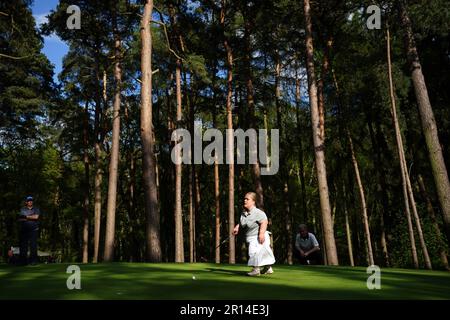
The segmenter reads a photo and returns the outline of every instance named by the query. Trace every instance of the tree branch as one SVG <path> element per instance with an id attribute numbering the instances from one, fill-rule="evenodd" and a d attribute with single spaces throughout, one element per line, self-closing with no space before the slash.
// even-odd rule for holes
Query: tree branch
<path id="1" fill-rule="evenodd" d="M 140 79 L 133 77 L 133 79 L 134 79 L 138 82 L 142 84 L 142 81 Z M 154 75 L 154 74 L 159 72 L 159 69 L 154 70 L 152 71 L 152 75 Z"/>
<path id="2" fill-rule="evenodd" d="M 177 54 L 170 46 L 170 43 L 167 31 L 167 27 L 165 23 L 161 21 L 151 20 L 151 22 L 158 24 L 163 26 L 164 32 L 166 38 L 167 46 L 169 50 L 174 56 L 183 61 L 185 61 L 185 59 L 184 59 Z M 162 14 L 160 10 L 154 7 L 155 8 L 153 9 L 159 13 L 161 18 L 162 18 Z"/>
<path id="3" fill-rule="evenodd" d="M 4 54 L 1 54 L 0 52 L 0 57 L 3 57 L 16 60 L 24 59 L 29 57 L 33 56 L 33 54 L 21 57 L 17 57 Z"/>

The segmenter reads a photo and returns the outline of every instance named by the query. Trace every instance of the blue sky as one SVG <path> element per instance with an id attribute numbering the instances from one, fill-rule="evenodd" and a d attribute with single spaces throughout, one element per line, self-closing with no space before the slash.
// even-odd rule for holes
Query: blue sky
<path id="1" fill-rule="evenodd" d="M 57 76 L 60 72 L 62 68 L 62 59 L 68 51 L 68 47 L 60 38 L 53 34 L 53 35 L 44 38 L 44 46 L 43 51 L 53 65 L 55 66 L 54 71 L 55 73 L 54 78 L 57 82 Z M 35 0 L 31 8 L 37 24 L 39 25 L 44 22 L 46 22 L 46 17 L 52 9 L 55 9 L 59 1 L 57 0 Z"/>

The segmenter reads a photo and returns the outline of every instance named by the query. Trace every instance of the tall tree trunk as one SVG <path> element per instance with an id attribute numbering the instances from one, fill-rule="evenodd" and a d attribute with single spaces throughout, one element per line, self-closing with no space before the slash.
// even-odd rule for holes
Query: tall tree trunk
<path id="1" fill-rule="evenodd" d="M 232 108 L 231 104 L 232 88 L 232 57 L 231 48 L 227 49 L 228 61 L 228 74 L 227 78 L 228 88 L 226 107 L 227 119 L 227 149 L 228 159 L 230 159 L 229 167 L 228 188 L 228 209 L 229 231 L 230 240 L 229 241 L 229 263 L 234 265 L 235 261 L 235 236 L 233 235 L 234 223 L 234 157 L 233 136 L 232 129 L 233 131 Z"/>
<path id="2" fill-rule="evenodd" d="M 141 71 L 142 75 L 141 86 L 141 122 L 140 126 L 142 145 L 143 163 L 144 200 L 147 219 L 146 230 L 146 260 L 153 262 L 161 262 L 160 232 L 160 216 L 157 198 L 157 194 L 155 174 L 155 163 L 152 121 L 152 67 L 151 63 L 152 51 L 152 38 L 150 30 L 150 24 L 153 8 L 153 0 L 146 0 L 143 13 L 140 32 L 142 41 L 141 54 Z"/>
<path id="3" fill-rule="evenodd" d="M 324 231 L 323 222 L 320 216 L 319 218 L 320 222 L 317 223 L 319 227 L 320 224 L 320 227 L 322 239 L 324 239 L 322 248 L 324 257 L 324 265 L 329 265 L 329 260 L 327 252 L 328 252 L 327 247 L 326 239 L 325 236 Z"/>
<path id="4" fill-rule="evenodd" d="M 415 268 L 419 267 L 413 227 L 411 219 L 410 206 L 410 201 L 407 189 L 407 174 L 406 176 L 407 170 L 406 163 L 404 160 L 404 152 L 400 130 L 397 117 L 396 108 L 395 98 L 392 79 L 391 63 L 390 52 L 390 38 L 389 29 L 387 29 L 387 49 L 388 71 L 389 83 L 390 91 L 391 109 L 391 113 L 394 124 L 398 152 L 400 164 L 402 179 L 402 183 L 406 214 L 407 218 L 409 235 L 410 239 L 413 262 Z"/>
<path id="5" fill-rule="evenodd" d="M 244 36 L 245 50 L 244 59 L 246 76 L 247 98 L 248 109 L 247 110 L 247 124 L 248 128 L 256 129 L 255 105 L 254 98 L 253 76 L 251 64 L 252 56 L 252 51 L 250 39 L 252 28 L 251 26 L 252 22 L 247 15 L 248 14 L 243 13 L 244 19 Z M 256 163 L 251 165 L 255 191 L 257 195 L 257 207 L 264 211 L 264 192 L 262 184 L 259 160 L 257 159 Z M 242 11 L 247 12 L 247 10 L 245 9 Z"/>
<path id="6" fill-rule="evenodd" d="M 224 37 L 224 45 L 227 55 L 227 96 L 226 103 L 227 125 L 227 131 L 226 138 L 227 144 L 226 149 L 227 155 L 227 159 L 229 159 L 228 190 L 228 213 L 229 235 L 229 264 L 235 264 L 235 236 L 233 235 L 233 231 L 235 222 L 234 211 L 234 142 L 232 128 L 233 130 L 232 105 L 232 97 L 233 89 L 232 85 L 233 73 L 233 57 L 232 50 L 228 42 L 228 40 L 225 34 L 225 14 L 226 10 L 225 5 L 225 0 L 221 0 L 221 5 L 220 22 L 223 30 L 222 30 Z"/>
<path id="7" fill-rule="evenodd" d="M 195 166 L 194 168 L 195 188 L 195 206 L 194 225 L 194 263 L 195 261 L 195 244 L 197 240 L 196 239 L 196 221 L 195 223 L 196 217 L 200 217 L 200 205 L 201 201 L 200 188 L 200 180 L 198 176 L 200 170 L 195 170 Z M 199 232 L 200 236 L 203 233 Z M 201 165 L 200 168 L 201 170 Z"/>
<path id="8" fill-rule="evenodd" d="M 122 71 L 121 70 L 121 40 L 118 31 L 117 26 L 116 7 L 113 10 L 113 19 L 115 43 L 115 59 L 114 66 L 115 92 L 113 108 L 112 146 L 111 151 L 109 169 L 108 194 L 105 239 L 104 260 L 106 262 L 111 262 L 114 258 L 115 223 L 117 190 L 118 168 L 119 158 L 120 136 L 120 115 Z"/>
<path id="9" fill-rule="evenodd" d="M 268 121 L 268 116 L 267 109 L 264 109 L 263 112 L 263 118 L 264 128 L 268 133 L 269 128 Z M 265 135 L 265 145 L 268 146 L 269 146 L 269 139 L 268 135 Z M 269 155 L 267 151 L 266 156 L 265 163 L 269 163 Z"/>
<path id="10" fill-rule="evenodd" d="M 124 109 L 124 113 L 127 129 L 127 133 L 129 140 L 129 146 L 126 157 L 129 164 L 129 168 L 128 195 L 129 196 L 128 203 L 128 214 L 130 218 L 130 224 L 129 233 L 131 240 L 130 239 L 132 248 L 130 254 L 130 262 L 134 262 L 141 261 L 140 244 L 138 240 L 138 236 L 135 231 L 139 229 L 139 226 L 137 225 L 135 192 L 136 188 L 136 162 L 134 142 L 133 131 L 133 124 L 131 120 L 130 114 L 130 108 L 128 102 Z"/>
<path id="11" fill-rule="evenodd" d="M 403 0 L 399 2 L 400 10 L 400 19 L 405 32 L 405 46 L 407 51 L 407 55 L 410 66 L 412 80 L 419 109 L 423 132 L 428 150 L 433 175 L 446 228 L 447 239 L 450 243 L 450 184 L 439 138 L 435 118 L 429 98 L 427 89 L 414 37 L 411 22 L 407 13 L 405 1 Z"/>
<path id="12" fill-rule="evenodd" d="M 354 150 L 352 139 L 349 131 L 347 128 L 347 136 L 350 148 L 352 161 L 358 186 L 360 197 L 362 214 L 362 218 L 364 227 L 364 232 L 366 240 L 367 256 L 369 261 L 369 265 L 374 265 L 374 261 L 372 245 L 369 224 L 364 190 L 361 179 L 358 165 Z"/>
<path id="13" fill-rule="evenodd" d="M 56 239 L 59 241 L 58 243 L 64 242 L 63 238 L 61 236 L 60 229 L 61 231 L 61 226 L 59 216 L 61 200 L 60 193 L 60 188 L 61 187 L 57 186 L 54 196 L 53 203 L 53 207 L 54 209 L 52 213 L 51 223 L 52 227 L 50 233 L 50 235 L 52 239 Z M 52 251 L 55 251 L 57 243 L 55 243 L 55 241 L 52 241 L 51 248 Z M 64 254 L 64 247 L 66 246 L 63 246 L 63 256 Z"/>
<path id="14" fill-rule="evenodd" d="M 377 132 L 377 138 L 375 140 L 375 135 L 371 119 L 370 121 L 369 119 L 368 124 L 372 147 L 374 151 L 375 155 L 375 163 L 377 170 L 377 192 L 381 199 L 382 207 L 382 211 L 380 215 L 380 239 L 383 255 L 385 266 L 389 267 L 390 263 L 389 254 L 387 244 L 385 224 L 385 215 L 389 208 L 389 202 L 387 194 L 387 190 L 385 174 L 384 170 L 382 167 L 381 154 L 380 150 L 381 146 L 379 146 L 377 139 L 381 140 L 382 136 L 382 132 Z"/>
<path id="15" fill-rule="evenodd" d="M 188 186 L 189 184 L 189 255 L 190 263 L 194 263 L 194 210 L 195 212 L 194 206 L 195 208 L 194 201 L 194 190 L 193 192 L 194 185 L 193 180 L 194 172 L 193 174 L 194 166 L 195 165 L 191 165 L 190 168 L 190 176 Z"/>
<path id="16" fill-rule="evenodd" d="M 325 107 L 324 92 L 324 88 L 325 78 L 329 68 L 328 49 L 331 45 L 331 40 L 327 40 L 327 45 L 325 49 L 324 54 L 322 66 L 320 78 L 317 85 L 318 89 L 318 97 L 319 119 L 319 123 L 320 133 L 322 140 L 325 140 Z"/>
<path id="17" fill-rule="evenodd" d="M 196 262 L 196 254 L 197 256 L 196 248 L 197 246 L 201 247 L 205 247 L 202 244 L 204 243 L 204 239 L 202 239 L 202 234 L 203 234 L 200 229 L 199 233 L 198 241 L 197 238 L 197 233 L 196 226 L 197 228 L 196 217 L 200 217 L 201 198 L 199 178 L 199 170 L 196 170 L 194 166 L 194 179 L 195 185 L 194 183 L 195 197 L 195 208 L 193 218 L 193 242 L 194 262 Z M 201 170 L 201 165 L 200 168 Z"/>
<path id="18" fill-rule="evenodd" d="M 294 264 L 293 263 L 293 253 L 292 228 L 292 219 L 290 211 L 289 194 L 289 185 L 288 176 L 284 181 L 283 189 L 283 193 L 284 211 L 286 239 L 285 239 L 287 259 L 287 263 L 290 265 Z"/>
<path id="19" fill-rule="evenodd" d="M 237 249 L 236 250 L 236 255 L 237 255 L 236 259 L 241 263 L 245 261 L 246 261 L 247 255 L 247 251 L 248 253 L 246 246 L 245 241 L 238 241 L 241 239 L 237 239 L 236 242 Z M 243 189 L 244 177 L 245 171 L 243 166 L 236 166 L 237 170 L 236 174 L 238 182 L 237 193 L 238 194 L 244 194 L 245 192 Z M 268 227 L 269 229 L 271 219 L 269 217 L 269 223 Z"/>
<path id="20" fill-rule="evenodd" d="M 189 228 L 190 250 L 190 261 L 195 263 L 196 259 L 196 252 L 195 247 L 196 249 L 195 228 L 195 218 L 198 212 L 199 208 L 197 191 L 196 176 L 196 169 L 195 165 L 191 165 L 190 175 L 189 180 L 190 204 L 192 207 L 189 218 Z M 196 129 L 194 121 L 195 121 L 194 107 L 192 103 L 189 108 L 190 108 L 190 114 L 191 136 L 193 136 Z M 192 150 L 194 149 L 192 141 Z"/>
<path id="21" fill-rule="evenodd" d="M 216 263 L 220 263 L 220 224 L 221 226 L 220 219 L 220 183 L 219 166 L 217 156 L 215 156 L 214 170 L 215 200 L 215 249 L 216 247 L 215 254 L 215 261 Z"/>
<path id="22" fill-rule="evenodd" d="M 191 167 L 189 182 L 189 190 L 192 194 L 190 199 L 192 207 L 192 211 L 190 212 L 189 223 L 190 252 L 191 254 L 190 256 L 191 262 L 196 262 L 196 217 L 198 214 L 200 206 L 200 197 L 198 188 L 197 173 L 195 163 Z M 191 136 L 193 137 L 197 134 L 201 134 L 201 132 L 198 132 L 199 129 L 195 123 L 195 103 L 193 98 L 193 94 L 190 94 L 188 99 L 189 117 L 190 128 Z M 191 144 L 191 150 L 194 150 L 194 139 L 192 139 Z M 187 85 L 186 75 L 185 73 L 185 82 Z M 195 90 L 193 88 L 191 92 Z"/>
<path id="23" fill-rule="evenodd" d="M 269 128 L 268 121 L 267 112 L 266 108 L 263 112 L 264 122 L 264 128 L 268 133 Z M 273 253 L 274 252 L 274 248 L 273 243 L 274 245 L 273 239 L 273 235 L 271 232 L 269 236 L 270 237 L 270 241 L 272 249 Z M 268 218 L 268 228 L 269 230 L 272 226 L 272 216 Z M 269 139 L 267 134 L 265 137 L 265 145 L 268 146 L 269 146 Z M 269 163 L 269 156 L 267 152 L 266 154 L 266 162 L 264 163 Z M 241 182 L 244 179 L 240 179 Z M 239 193 L 242 194 L 242 192 Z"/>
<path id="24" fill-rule="evenodd" d="M 403 154 L 403 159 L 405 171 L 406 180 L 408 193 L 412 206 L 416 227 L 424 258 L 426 268 L 430 270 L 432 269 L 431 259 L 430 259 L 427 247 L 425 241 L 421 225 L 420 217 L 419 217 L 414 197 L 411 183 L 409 175 L 405 158 L 404 151 Z"/>
<path id="25" fill-rule="evenodd" d="M 194 164 L 191 167 L 189 182 L 190 187 L 190 192 L 192 192 L 192 196 L 190 199 L 192 207 L 192 211 L 189 218 L 189 229 L 191 245 L 190 247 L 192 262 L 196 262 L 196 245 L 201 246 L 201 243 L 197 243 L 196 236 L 196 216 L 198 215 L 200 208 L 200 197 L 198 183 L 198 178 L 196 168 Z M 201 125 L 196 125 L 195 120 L 195 112 L 196 94 L 195 83 L 193 79 L 191 79 L 191 90 L 189 94 L 187 94 L 186 104 L 189 111 L 189 129 L 192 137 L 195 137 L 196 134 L 201 136 Z M 186 73 L 184 73 L 185 91 L 188 92 L 187 85 L 188 82 L 186 77 Z M 191 150 L 195 150 L 194 139 L 191 139 Z"/>
<path id="26" fill-rule="evenodd" d="M 283 194 L 282 198 L 284 209 L 284 219 L 285 235 L 286 261 L 290 266 L 293 262 L 293 255 L 292 230 L 292 224 L 290 211 L 289 192 L 289 175 L 288 171 L 289 169 L 286 165 L 281 168 L 281 178 L 283 185 Z M 277 118 L 277 124 L 280 132 L 281 142 L 281 147 L 280 162 L 284 164 L 286 163 L 285 144 L 286 140 L 284 126 L 284 122 L 282 117 L 281 102 L 280 104 L 281 96 L 280 82 L 281 72 L 281 64 L 279 55 L 277 51 L 276 57 L 275 74 L 275 99 Z"/>
<path id="27" fill-rule="evenodd" d="M 385 228 L 384 212 L 381 212 L 380 217 L 380 239 L 383 255 L 383 259 L 386 266 L 387 267 L 391 266 L 390 265 L 390 262 L 387 244 Z"/>
<path id="28" fill-rule="evenodd" d="M 409 175 L 407 168 L 406 158 L 404 153 L 404 149 L 398 124 L 398 119 L 397 121 L 397 127 L 400 146 L 400 150 L 402 154 L 400 161 L 403 161 L 404 172 L 406 180 L 407 189 L 410 202 L 415 220 L 417 231 L 421 245 L 424 257 L 425 264 L 427 269 L 432 269 L 431 260 L 429 256 L 427 247 L 424 238 L 420 220 L 418 213 L 411 183 Z M 395 100 L 392 78 L 391 62 L 390 53 L 390 38 L 389 27 L 387 30 L 388 52 L 388 60 L 389 76 L 390 84 L 391 98 L 393 102 L 393 113 L 396 113 Z"/>
<path id="29" fill-rule="evenodd" d="M 102 165 L 103 135 L 101 131 L 103 117 L 102 112 L 100 92 L 98 88 L 96 92 L 94 130 L 95 141 L 94 145 L 95 155 L 95 166 L 94 189 L 94 248 L 93 263 L 97 263 L 99 255 L 100 236 L 101 224 L 102 198 L 102 188 L 103 174 Z M 103 73 L 103 100 L 105 111 L 107 107 L 107 100 L 106 93 L 107 81 L 106 72 Z M 96 77 L 100 83 L 100 78 L 98 66 L 98 60 L 97 58 Z"/>
<path id="30" fill-rule="evenodd" d="M 181 153 L 176 149 L 176 159 L 179 164 L 175 164 L 175 206 L 174 211 L 175 233 L 175 262 L 184 262 L 184 247 L 183 224 L 182 199 L 182 174 Z M 176 87 L 176 99 L 177 103 L 176 116 L 176 128 L 181 128 L 182 114 L 182 104 L 181 81 L 181 70 L 182 62 L 180 58 L 177 58 L 176 63 L 175 79 Z M 174 31 L 172 35 L 172 45 L 177 48 L 181 45 L 180 36 L 178 31 L 177 20 L 175 13 L 175 8 L 171 2 L 169 5 L 169 14 Z M 177 144 L 179 141 L 179 137 L 176 137 Z M 190 259 L 192 259 L 192 255 L 190 255 Z M 189 223 L 191 224 L 191 219 Z"/>
<path id="31" fill-rule="evenodd" d="M 160 185 L 159 180 L 160 182 L 159 173 L 160 169 L 159 171 L 158 157 L 158 153 L 155 153 L 155 176 L 156 182 L 157 198 L 157 202 L 160 203 Z M 153 143 L 155 146 L 156 142 L 156 139 L 155 132 L 153 132 Z"/>
<path id="32" fill-rule="evenodd" d="M 220 252 L 221 232 L 221 224 L 220 191 L 220 176 L 218 158 L 218 156 L 215 152 L 214 157 L 214 186 L 215 208 L 215 263 L 220 264 L 220 258 L 221 250 Z M 213 95 L 214 93 L 213 99 L 214 103 L 213 120 L 213 127 L 217 129 L 217 120 L 216 111 L 215 107 L 217 102 L 216 85 L 216 79 L 214 71 L 213 82 Z M 216 71 L 216 68 L 213 69 Z"/>
<path id="33" fill-rule="evenodd" d="M 350 225 L 348 211 L 346 203 L 347 199 L 346 200 L 345 184 L 344 182 L 343 187 L 343 194 L 344 200 L 343 202 L 345 219 L 346 235 L 347 242 L 349 255 L 350 264 L 353 268 L 354 264 L 355 266 L 354 262 L 353 251 L 352 238 Z"/>
<path id="34" fill-rule="evenodd" d="M 175 227 L 175 262 L 184 262 L 183 220 L 182 207 L 182 175 L 181 154 L 180 152 L 177 152 L 176 156 L 180 164 L 175 164 L 175 211 L 174 215 Z M 177 58 L 176 67 L 176 91 L 177 109 L 176 116 L 177 124 L 177 128 L 180 128 L 180 123 L 182 119 L 182 107 L 181 84 L 181 60 Z"/>
<path id="35" fill-rule="evenodd" d="M 89 117 L 88 102 L 86 102 L 85 109 L 84 121 L 83 130 L 83 148 L 84 146 L 83 154 L 83 158 L 85 173 L 85 179 L 83 209 L 83 244 L 82 263 L 88 263 L 89 232 L 89 204 L 90 194 L 89 171 L 89 157 L 88 153 L 89 143 Z"/>
<path id="36" fill-rule="evenodd" d="M 319 192 L 322 216 L 324 239 L 326 250 L 327 260 L 330 265 L 338 265 L 338 259 L 336 245 L 334 235 L 334 228 L 332 222 L 327 181 L 324 148 L 324 142 L 321 136 L 320 131 L 319 112 L 318 107 L 316 78 L 314 68 L 314 55 L 312 33 L 312 27 L 310 1 L 304 0 L 304 10 L 306 26 L 306 48 L 307 68 L 309 87 L 309 92 L 313 138 L 313 142 L 315 150 L 315 154 Z"/>
<path id="37" fill-rule="evenodd" d="M 450 270 L 448 261 L 447 257 L 447 253 L 445 247 L 441 244 L 446 243 L 443 241 L 443 237 L 440 230 L 431 200 L 426 190 L 422 177 L 419 173 L 418 178 L 419 189 L 422 195 L 426 202 L 427 207 L 427 211 L 430 217 L 439 245 L 439 250 L 441 261 L 444 267 L 448 270 Z"/>
<path id="38" fill-rule="evenodd" d="M 303 217 L 304 223 L 308 224 L 308 214 L 306 200 L 305 174 L 304 171 L 303 147 L 302 142 L 302 129 L 300 121 L 300 109 L 301 105 L 300 80 L 296 77 L 296 114 L 297 128 L 299 139 L 298 138 L 299 144 L 299 167 L 300 181 L 302 196 L 302 205 Z"/>
<path id="39" fill-rule="evenodd" d="M 402 160 L 401 162 L 400 166 L 401 166 L 402 181 L 403 193 L 405 205 L 405 210 L 407 218 L 408 229 L 411 246 L 412 257 L 414 266 L 417 270 L 419 267 L 417 252 L 413 227 L 410 210 L 407 190 L 406 183 L 406 178 L 404 172 L 404 168 Z"/>

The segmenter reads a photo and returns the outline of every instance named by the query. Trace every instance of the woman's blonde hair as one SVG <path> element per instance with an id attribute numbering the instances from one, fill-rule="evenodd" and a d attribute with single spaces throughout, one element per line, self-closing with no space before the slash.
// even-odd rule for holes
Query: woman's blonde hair
<path id="1" fill-rule="evenodd" d="M 255 206 L 257 206 L 257 194 L 254 192 L 247 192 L 246 195 L 247 197 L 247 195 L 250 196 L 251 199 L 255 202 Z"/>

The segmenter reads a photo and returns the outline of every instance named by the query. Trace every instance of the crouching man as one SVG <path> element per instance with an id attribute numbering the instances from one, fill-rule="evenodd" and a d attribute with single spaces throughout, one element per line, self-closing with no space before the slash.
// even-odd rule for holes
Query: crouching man
<path id="1" fill-rule="evenodd" d="M 301 264 L 321 264 L 321 257 L 319 244 L 314 234 L 308 232 L 308 227 L 304 224 L 299 225 L 299 232 L 296 236 L 295 246 L 296 254 L 299 259 Z"/>

